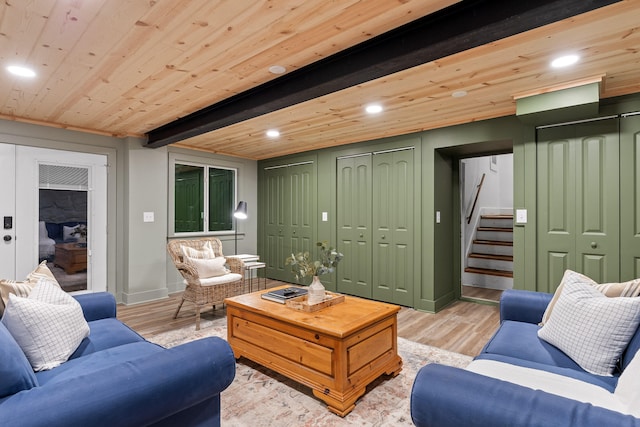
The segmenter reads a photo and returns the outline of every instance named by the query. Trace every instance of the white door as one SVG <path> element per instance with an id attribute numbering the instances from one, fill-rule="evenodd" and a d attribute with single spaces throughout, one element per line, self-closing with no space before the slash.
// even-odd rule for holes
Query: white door
<path id="1" fill-rule="evenodd" d="M 13 279 L 22 280 L 41 260 L 46 259 L 61 285 L 70 292 L 93 292 L 106 290 L 106 201 L 107 195 L 106 156 L 100 155 L 4 144 L 0 144 L 3 163 L 12 164 L 13 174 L 3 172 L 0 193 L 13 191 L 15 203 L 13 225 L 15 232 L 14 244 L 5 246 L 6 252 L 13 251 Z M 84 217 L 65 217 L 70 207 Z M 10 267 L 3 266 L 3 277 L 10 277 Z M 14 147 L 15 154 L 11 162 L 9 149 L 3 146 Z M 79 225 L 85 226 L 86 233 L 73 233 L 80 230 Z M 51 199 L 51 194 L 59 194 L 57 198 Z"/>
<path id="2" fill-rule="evenodd" d="M 0 278 L 15 279 L 15 186 L 14 182 L 15 176 L 15 145 L 0 143 L 0 220 L 2 220 L 2 229 L 0 243 Z"/>

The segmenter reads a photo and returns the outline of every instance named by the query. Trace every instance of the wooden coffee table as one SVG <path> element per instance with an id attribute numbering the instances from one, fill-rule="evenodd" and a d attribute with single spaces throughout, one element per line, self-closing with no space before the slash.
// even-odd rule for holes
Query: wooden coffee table
<path id="1" fill-rule="evenodd" d="M 87 269 L 87 246 L 80 246 L 76 243 L 63 243 L 55 245 L 55 251 L 54 264 L 60 266 L 68 274 L 73 274 Z"/>
<path id="2" fill-rule="evenodd" d="M 402 370 L 402 361 L 397 352 L 397 314 L 399 306 L 347 296 L 343 302 L 311 313 L 297 310 L 278 303 L 262 299 L 260 295 L 267 291 L 259 291 L 226 299 L 228 328 L 228 340 L 236 358 L 245 357 L 311 388 L 315 396 L 327 403 L 329 410 L 341 416 L 348 414 L 355 406 L 356 400 L 365 393 L 366 386 L 382 374 L 396 375 Z"/>

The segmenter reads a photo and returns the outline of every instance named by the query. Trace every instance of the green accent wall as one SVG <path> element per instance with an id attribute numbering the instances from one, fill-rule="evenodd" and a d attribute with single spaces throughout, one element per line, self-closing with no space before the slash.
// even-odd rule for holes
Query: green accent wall
<path id="1" fill-rule="evenodd" d="M 536 291 L 553 291 L 555 285 L 548 280 L 540 280 L 538 270 L 539 208 L 539 155 L 536 126 L 524 123 L 515 116 L 511 116 L 395 137 L 363 142 L 258 162 L 259 187 L 263 189 L 264 167 L 295 162 L 309 157 L 316 160 L 317 190 L 314 239 L 337 241 L 340 227 L 354 220 L 337 217 L 341 197 L 349 197 L 350 203 L 355 203 L 353 193 L 357 186 L 347 191 L 343 167 L 351 162 L 355 168 L 358 157 L 364 154 L 410 146 L 414 147 L 414 171 L 413 204 L 410 208 L 414 216 L 415 254 L 409 255 L 413 260 L 412 307 L 421 310 L 435 312 L 460 297 L 460 215 L 459 160 L 464 157 L 513 152 L 514 172 L 514 209 L 527 209 L 528 223 L 514 225 L 514 288 Z M 620 280 L 640 277 L 640 213 L 640 117 L 620 118 L 620 151 L 619 156 L 620 210 L 619 214 Z M 600 101 L 600 116 L 611 115 L 640 110 L 640 95 Z M 323 277 L 324 284 L 329 290 L 340 290 L 337 277 Z M 589 152 L 604 147 L 587 138 L 580 141 Z M 258 198 L 260 211 L 265 207 L 265 192 L 260 189 Z M 601 261 L 581 255 L 595 266 Z M 259 231 L 260 251 L 265 246 Z M 435 221 L 436 211 L 440 212 L 440 224 Z M 359 233 L 355 232 L 349 239 L 358 239 Z M 396 209 L 402 214 L 404 203 Z M 327 221 L 321 220 L 325 211 Z M 371 262 L 376 262 L 375 256 L 371 255 Z M 587 167 L 595 167 L 595 162 Z"/>

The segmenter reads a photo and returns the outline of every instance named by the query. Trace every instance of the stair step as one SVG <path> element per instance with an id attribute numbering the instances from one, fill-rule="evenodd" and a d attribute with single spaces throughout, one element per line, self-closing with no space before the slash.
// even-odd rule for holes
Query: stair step
<path id="1" fill-rule="evenodd" d="M 498 232 L 513 232 L 513 228 L 499 227 L 479 227 L 478 226 L 477 231 Z"/>
<path id="2" fill-rule="evenodd" d="M 492 214 L 488 215 L 481 215 L 481 218 L 486 219 L 509 219 L 513 220 L 513 215 L 501 214 Z"/>
<path id="3" fill-rule="evenodd" d="M 472 242 L 475 244 L 487 245 L 508 246 L 513 246 L 513 242 L 511 241 L 506 241 L 486 240 L 479 240 L 477 239 Z"/>
<path id="4" fill-rule="evenodd" d="M 513 272 L 511 271 L 498 270 L 490 269 L 486 269 L 474 267 L 467 267 L 464 271 L 468 273 L 472 273 L 490 275 L 494 276 L 507 277 L 513 278 Z"/>
<path id="5" fill-rule="evenodd" d="M 490 260 L 511 261 L 513 261 L 513 256 L 507 255 L 488 254 L 478 253 L 469 253 L 469 258 L 489 259 Z"/>

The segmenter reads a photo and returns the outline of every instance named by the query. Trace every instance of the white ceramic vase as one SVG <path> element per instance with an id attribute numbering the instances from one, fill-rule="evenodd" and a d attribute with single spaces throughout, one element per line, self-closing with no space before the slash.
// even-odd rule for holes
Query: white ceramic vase
<path id="1" fill-rule="evenodd" d="M 308 288 L 308 304 L 313 305 L 324 301 L 325 297 L 325 288 L 322 284 L 318 276 L 313 276 L 312 282 Z"/>

